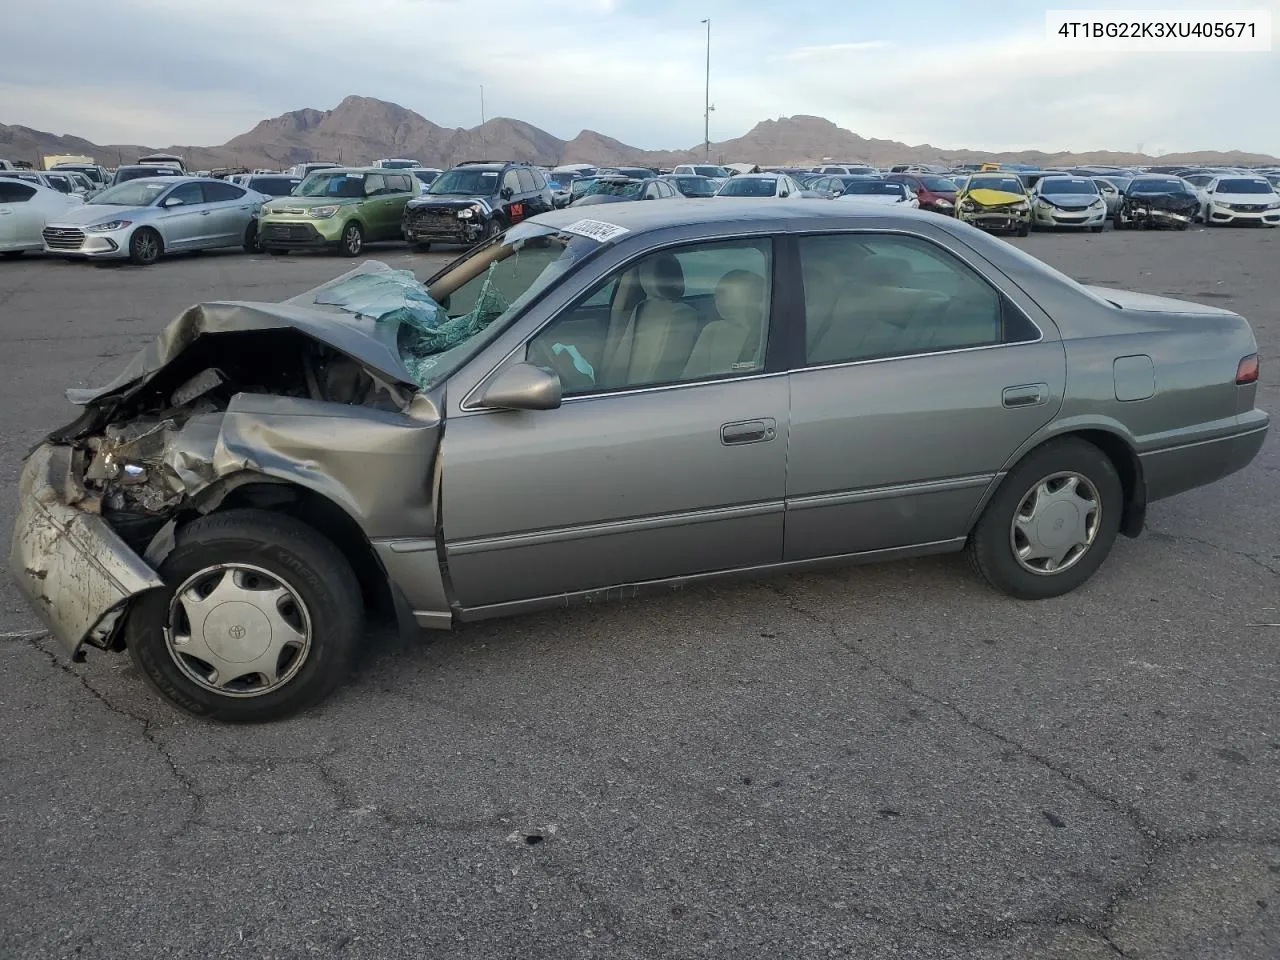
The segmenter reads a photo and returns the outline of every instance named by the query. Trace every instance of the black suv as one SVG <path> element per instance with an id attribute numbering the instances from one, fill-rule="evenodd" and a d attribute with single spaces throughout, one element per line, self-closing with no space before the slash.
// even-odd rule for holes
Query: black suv
<path id="1" fill-rule="evenodd" d="M 553 209 L 552 190 L 541 171 L 526 163 L 475 161 L 458 164 L 435 179 L 426 193 L 407 204 L 402 219 L 403 236 L 416 250 L 427 251 L 432 243 L 475 244 L 527 218 Z"/>

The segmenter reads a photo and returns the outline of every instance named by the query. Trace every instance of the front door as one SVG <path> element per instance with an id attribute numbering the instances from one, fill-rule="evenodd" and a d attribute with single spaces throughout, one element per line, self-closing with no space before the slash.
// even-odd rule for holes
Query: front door
<path id="1" fill-rule="evenodd" d="M 474 608 L 700 573 L 776 563 L 781 560 L 789 400 L 786 373 L 765 373 L 772 278 L 772 247 L 768 239 L 685 245 L 624 266 L 549 323 L 516 356 L 560 373 L 566 399 L 559 409 L 544 411 L 463 411 L 448 419 L 442 443 L 442 516 L 449 576 L 461 605 Z"/>
<path id="2" fill-rule="evenodd" d="M 202 246 L 215 229 L 212 205 L 205 202 L 200 183 L 196 181 L 190 181 L 178 185 L 170 191 L 163 200 L 159 221 L 166 251 L 189 249 Z M 178 202 L 164 207 L 172 201 Z"/>
<path id="3" fill-rule="evenodd" d="M 1037 326 L 1014 300 L 945 248 L 922 238 L 891 234 L 851 233 L 798 239 L 806 293 L 806 365 L 791 374 L 792 417 L 787 489 L 786 560 L 798 560 L 950 541 L 967 536 L 970 518 L 993 480 L 1017 449 L 1056 414 L 1065 388 L 1065 352 L 1057 333 L 1043 316 Z"/>

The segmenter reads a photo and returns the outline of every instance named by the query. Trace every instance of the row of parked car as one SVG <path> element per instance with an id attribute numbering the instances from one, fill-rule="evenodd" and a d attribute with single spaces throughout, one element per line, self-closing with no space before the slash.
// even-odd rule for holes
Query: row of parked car
<path id="1" fill-rule="evenodd" d="M 1068 228 L 1101 232 L 1109 219 L 1117 229 L 1243 223 L 1280 225 L 1280 172 L 1227 169 L 1176 172 L 1076 169 L 1062 170 L 992 169 L 946 175 L 917 168 L 885 171 L 852 164 L 739 172 L 711 165 L 683 165 L 665 173 L 642 167 L 547 169 L 521 162 L 467 161 L 445 171 L 419 167 L 408 160 L 384 160 L 366 168 L 319 163 L 288 171 L 258 171 L 225 177 L 189 176 L 176 158 L 152 158 L 115 170 L 0 170 L 0 254 L 15 258 L 30 249 L 80 259 L 127 259 L 144 266 L 169 253 L 233 246 L 280 255 L 299 249 L 326 249 L 354 258 L 371 242 L 403 239 L 420 252 L 436 244 L 472 245 L 530 217 L 558 208 L 679 199 L 820 199 L 923 210 L 954 217 L 984 229 L 1026 235 L 1035 228 Z M 68 187 L 79 180 L 94 182 L 89 190 Z"/>

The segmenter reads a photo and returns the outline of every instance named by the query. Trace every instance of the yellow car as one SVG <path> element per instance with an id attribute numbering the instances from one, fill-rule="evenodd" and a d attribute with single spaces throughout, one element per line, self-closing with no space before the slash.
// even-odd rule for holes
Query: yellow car
<path id="1" fill-rule="evenodd" d="M 960 184 L 956 199 L 956 215 L 959 219 L 989 231 L 1002 230 L 1014 232 L 1019 236 L 1027 237 L 1031 228 L 1031 213 L 1030 198 L 1022 181 L 1016 174 L 1009 172 L 976 173 Z"/>

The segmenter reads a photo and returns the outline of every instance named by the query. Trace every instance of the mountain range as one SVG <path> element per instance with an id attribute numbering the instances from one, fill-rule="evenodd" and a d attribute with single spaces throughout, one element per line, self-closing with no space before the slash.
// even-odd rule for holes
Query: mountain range
<path id="1" fill-rule="evenodd" d="M 473 128 L 445 128 L 398 104 L 372 98 L 350 95 L 332 110 L 300 109 L 260 122 L 251 130 L 219 146 L 170 145 L 161 151 L 183 156 L 192 170 L 232 167 L 283 168 L 306 160 L 330 160 L 347 164 L 365 164 L 384 157 L 405 157 L 442 169 L 466 159 L 513 159 L 548 165 L 580 162 L 604 165 L 637 165 L 663 167 L 705 159 L 703 145 L 683 150 L 655 151 L 633 147 L 594 131 L 584 130 L 567 142 L 520 119 L 495 118 Z M 1276 157 L 1230 150 L 1168 154 L 1155 157 L 1133 152 L 1099 151 L 1048 153 L 1037 151 L 997 152 L 939 148 L 928 144 L 910 145 L 890 140 L 868 139 L 817 116 L 797 116 L 763 121 L 739 138 L 711 144 L 713 162 L 746 162 L 767 165 L 811 165 L 825 159 L 882 165 L 894 163 L 968 163 L 993 160 L 1047 165 L 1183 163 L 1227 165 L 1280 163 Z M 53 134 L 23 126 L 0 124 L 0 158 L 37 162 L 42 154 L 86 154 L 109 166 L 131 162 L 156 148 L 123 144 L 98 145 L 79 137 Z"/>

